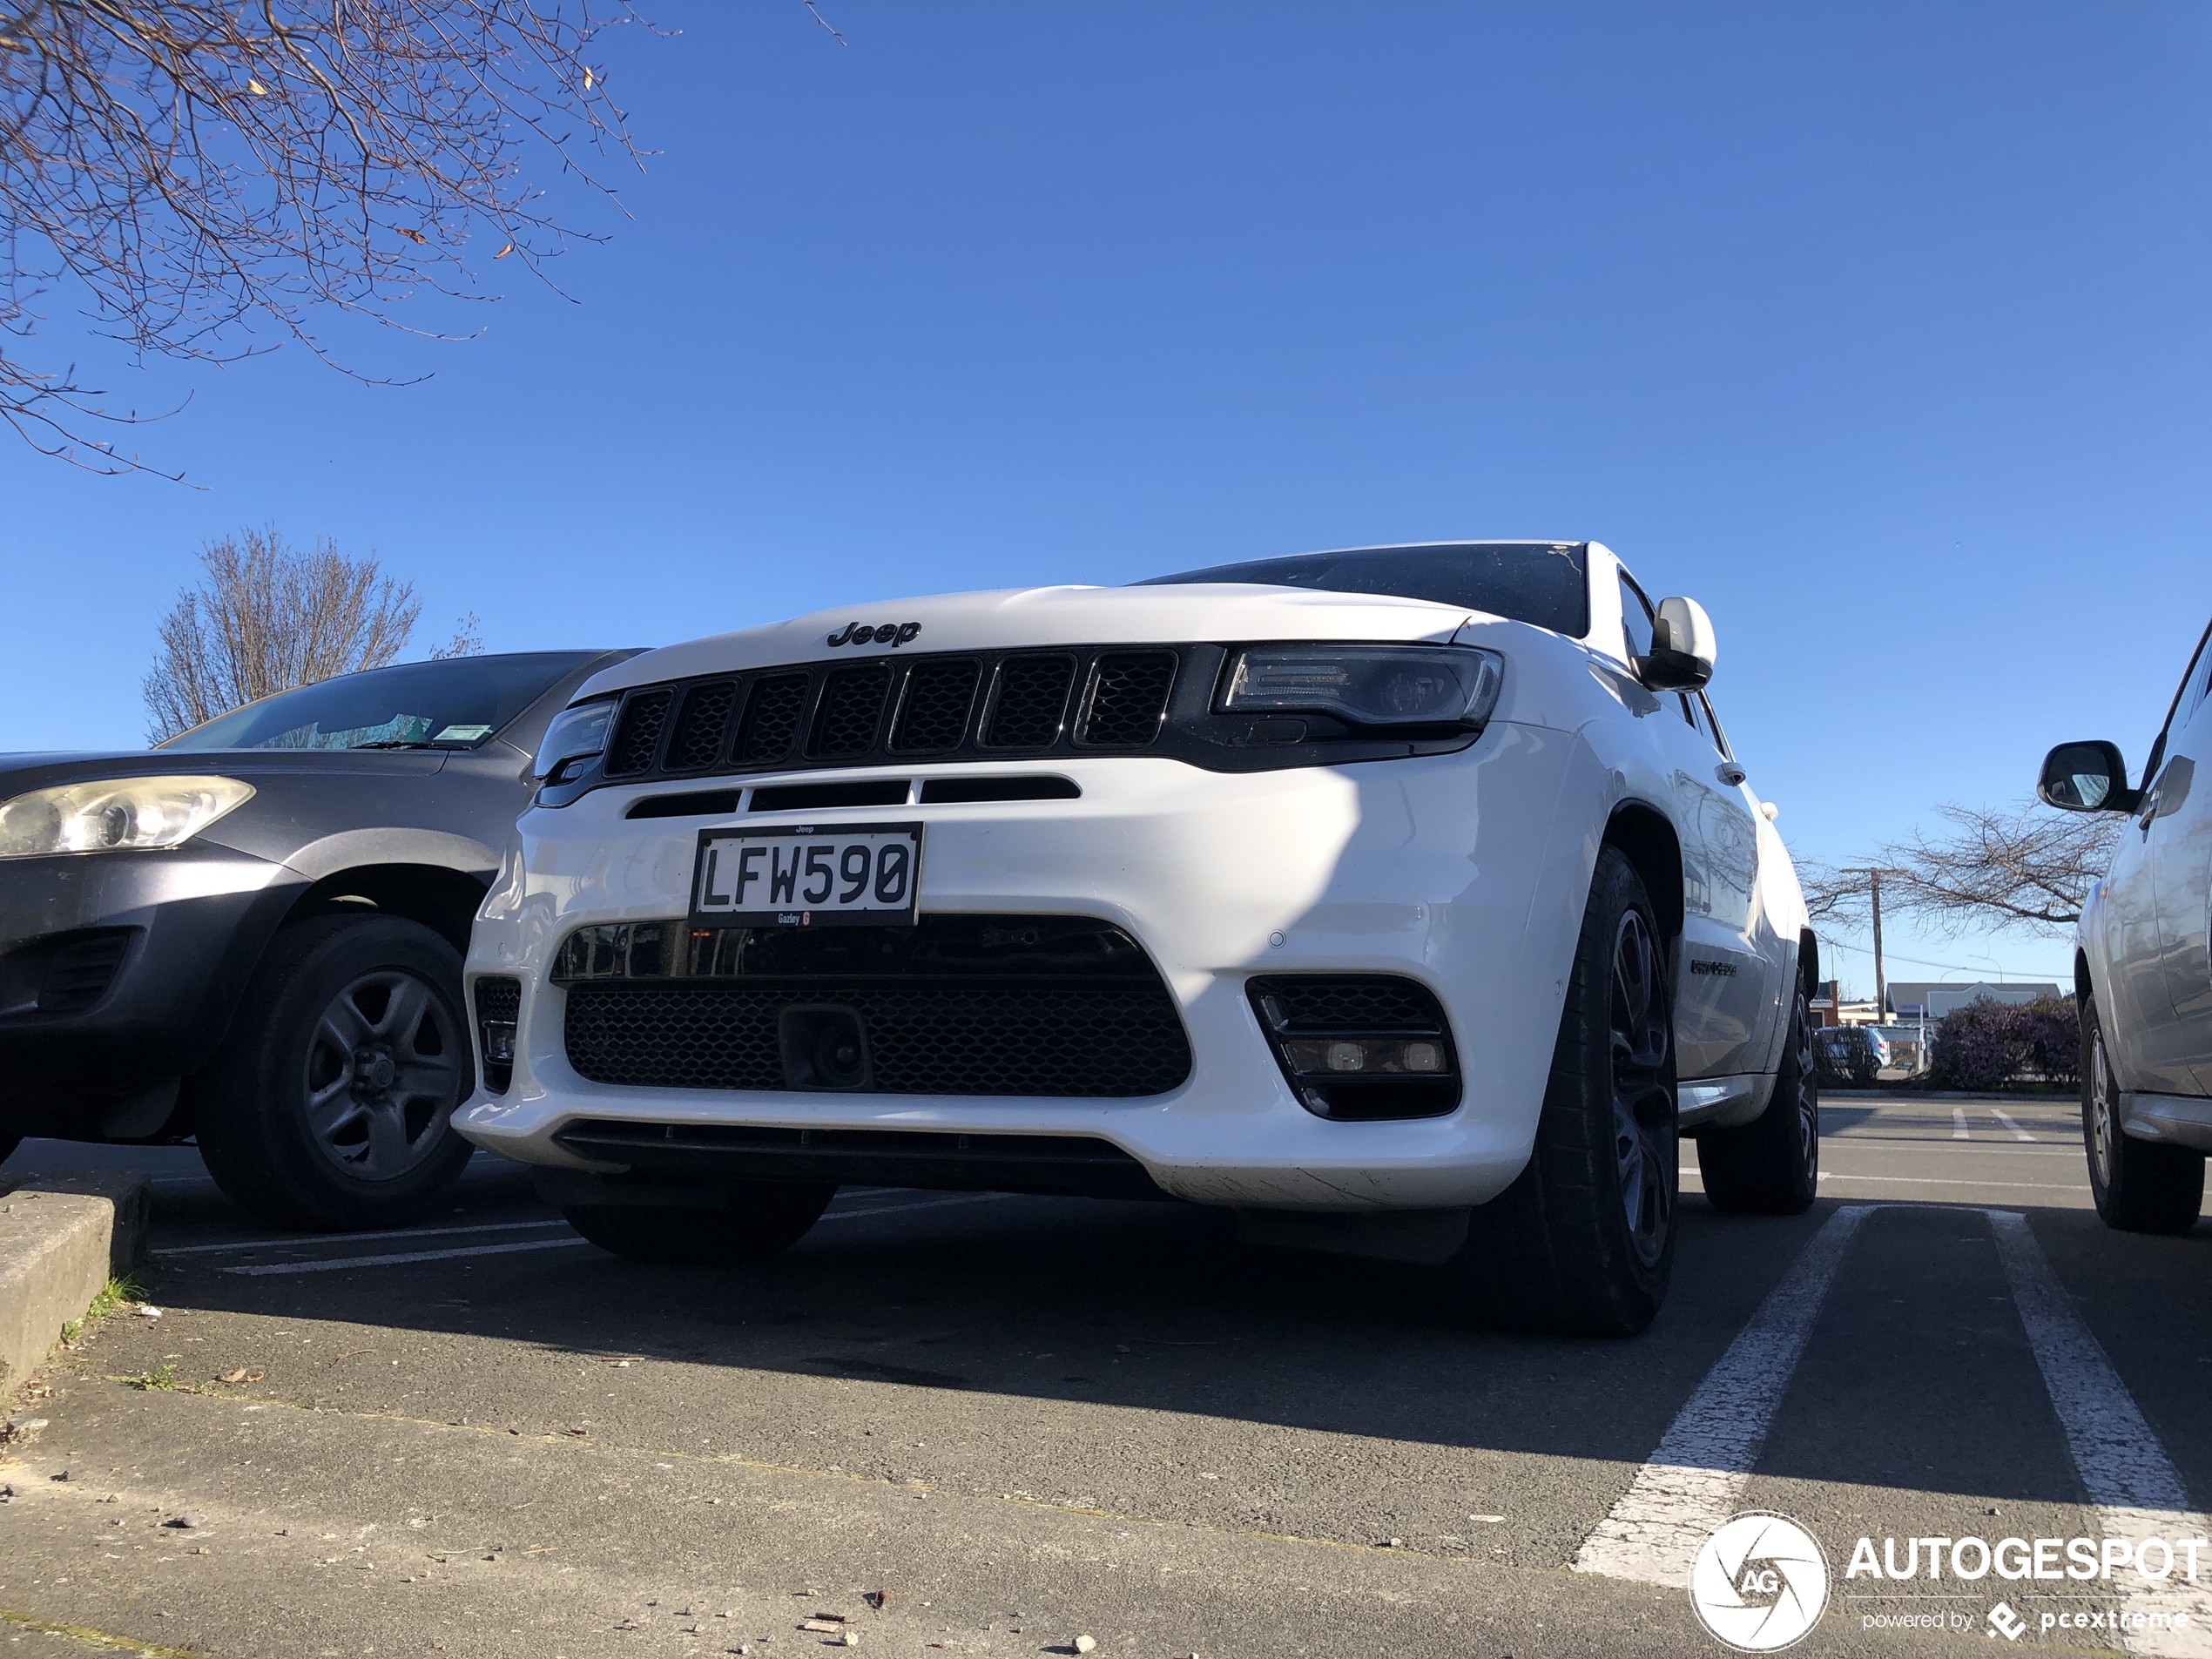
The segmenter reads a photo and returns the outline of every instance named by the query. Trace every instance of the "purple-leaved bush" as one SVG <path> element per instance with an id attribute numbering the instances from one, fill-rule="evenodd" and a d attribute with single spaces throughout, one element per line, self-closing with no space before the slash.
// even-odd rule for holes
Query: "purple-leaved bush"
<path id="1" fill-rule="evenodd" d="M 2055 1082 L 2073 1082 L 2079 1072 L 2079 1026 L 2074 1001 L 2071 997 L 2015 1006 L 1983 997 L 1944 1016 L 1935 1035 L 1930 1069 L 1930 1082 L 1939 1088 L 1973 1091 L 1996 1090 L 2020 1077 Z"/>

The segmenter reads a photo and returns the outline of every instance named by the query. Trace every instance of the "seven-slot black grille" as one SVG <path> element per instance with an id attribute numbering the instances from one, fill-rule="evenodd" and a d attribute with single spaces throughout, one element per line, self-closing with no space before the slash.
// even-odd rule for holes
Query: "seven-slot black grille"
<path id="1" fill-rule="evenodd" d="M 956 750 L 967 733 L 981 673 L 981 664 L 972 659 L 917 663 L 912 670 L 891 746 L 899 754 L 925 754 Z"/>
<path id="2" fill-rule="evenodd" d="M 887 664 L 834 669 L 826 676 L 818 705 L 809 755 L 816 759 L 851 759 L 868 753 L 875 745 L 878 730 L 893 677 Z"/>
<path id="3" fill-rule="evenodd" d="M 671 739 L 665 763 L 667 770 L 700 770 L 714 765 L 721 758 L 726 730 L 735 698 L 736 685 L 732 680 L 694 685 L 686 691 L 676 729 Z"/>
<path id="4" fill-rule="evenodd" d="M 631 698 L 624 705 L 614 740 L 608 753 L 607 768 L 610 775 L 627 775 L 645 771 L 651 766 L 674 694 L 671 688 L 661 688 Z"/>
<path id="5" fill-rule="evenodd" d="M 1221 656 L 1217 647 L 1090 647 L 921 656 L 894 653 L 642 687 L 628 691 L 618 711 L 601 776 L 609 780 L 837 766 L 892 765 L 925 758 L 968 761 L 1087 752 L 1160 751 L 1170 699 L 1184 679 L 1205 678 L 1204 671 L 1185 672 L 1184 655 L 1194 648 Z"/>
<path id="6" fill-rule="evenodd" d="M 852 1086 L 867 1093 L 1127 1098 L 1167 1093 L 1189 1077 L 1192 1058 L 1178 1012 L 1164 983 L 1136 941 L 1109 922 L 1078 917 L 929 915 L 912 928 L 816 930 L 690 929 L 675 921 L 580 928 L 562 943 L 552 977 L 567 988 L 563 1034 L 569 1062 L 583 1078 L 612 1086 L 765 1090 L 809 1087 L 792 1010 L 851 1021 L 867 1050 L 866 1079 Z"/>
<path id="7" fill-rule="evenodd" d="M 738 741 L 737 759 L 743 765 L 771 764 L 786 758 L 793 745 L 809 684 L 804 672 L 765 676 L 752 684 L 744 726 Z"/>
<path id="8" fill-rule="evenodd" d="M 1177 665 L 1173 653 L 1153 651 L 1114 652 L 1103 655 L 1098 662 L 1087 708 L 1076 736 L 1078 743 L 1095 747 L 1139 747 L 1150 742 L 1158 731 Z"/>
<path id="9" fill-rule="evenodd" d="M 1075 658 L 1060 652 L 1010 656 L 1001 664 L 985 725 L 983 741 L 987 747 L 1000 749 L 1047 747 L 1059 736 L 1076 667 Z"/>

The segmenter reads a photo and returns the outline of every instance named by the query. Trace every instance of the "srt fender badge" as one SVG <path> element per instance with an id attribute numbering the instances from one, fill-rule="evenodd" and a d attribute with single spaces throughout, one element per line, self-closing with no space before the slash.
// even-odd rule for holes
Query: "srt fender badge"
<path id="1" fill-rule="evenodd" d="M 840 631 L 828 636 L 826 643 L 832 649 L 849 644 L 855 645 L 875 644 L 896 646 L 906 644 L 916 637 L 921 631 L 921 625 L 915 621 L 902 624 L 873 625 L 849 624 Z"/>

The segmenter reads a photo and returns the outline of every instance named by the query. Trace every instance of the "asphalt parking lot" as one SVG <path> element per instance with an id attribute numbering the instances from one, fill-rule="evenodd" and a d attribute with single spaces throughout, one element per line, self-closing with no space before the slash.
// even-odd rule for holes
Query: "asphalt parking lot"
<path id="1" fill-rule="evenodd" d="M 2103 1635 L 2042 1630 L 2041 1615 L 2111 1604 L 2098 1585 L 1845 1578 L 1858 1537 L 2090 1537 L 2174 1513 L 2202 1533 L 2212 1472 L 2212 1221 L 2179 1239 L 2109 1233 L 2092 1211 L 2071 1102 L 1830 1099 L 1821 1204 L 1787 1221 L 1716 1216 L 1688 1171 L 1673 1298 L 1643 1338 L 1611 1344 L 1467 1332 L 1435 1315 L 1420 1271 L 1238 1247 L 1224 1217 L 1181 1206 L 850 1190 L 802 1244 L 771 1266 L 724 1272 L 632 1266 L 576 1239 L 510 1167 L 479 1158 L 447 1214 L 401 1235 L 276 1236 L 228 1205 L 184 1152 L 157 1154 L 156 1318 L 113 1318 L 54 1366 L 46 1431 L 1 1475 L 17 1494 L 0 1512 L 0 1642 L 22 1653 L 90 1651 L 35 1620 L 214 1656 L 786 1654 L 847 1645 L 910 1656 L 1068 1653 L 1082 1634 L 1104 1656 L 1717 1654 L 1678 1585 L 1683 1537 L 1740 1509 L 1780 1511 L 1822 1541 L 1834 1588 L 1803 1653 L 1990 1653 L 1987 1613 L 2001 1595 L 2025 1622 L 2019 1642 L 2101 1649 Z M 30 1143 L 10 1169 L 146 1156 Z M 2212 1597 L 2175 1580 L 2158 1604 L 2212 1619 Z M 2196 1630 L 2138 1650 L 2211 1652 Z M 1949 1632 L 1880 1624 L 1928 1615 Z"/>

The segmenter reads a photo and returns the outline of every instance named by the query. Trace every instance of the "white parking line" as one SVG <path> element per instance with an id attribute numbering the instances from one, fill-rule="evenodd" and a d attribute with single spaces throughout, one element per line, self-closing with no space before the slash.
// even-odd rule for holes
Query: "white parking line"
<path id="1" fill-rule="evenodd" d="M 361 1232 L 335 1236 L 285 1235 L 264 1239 L 169 1247 L 150 1251 L 156 1258 L 250 1251 L 280 1246 L 455 1235 L 564 1226 L 565 1223 L 558 1217 L 536 1221 Z"/>
<path id="2" fill-rule="evenodd" d="M 1953 1128 L 1952 1136 L 1952 1140 L 1967 1140 L 1971 1138 L 1966 1114 L 1962 1107 L 1954 1106 L 1952 1109 Z"/>
<path id="3" fill-rule="evenodd" d="M 225 1273 L 243 1276 L 290 1275 L 512 1253 L 583 1244 L 589 1242 L 578 1236 L 563 1238 L 287 1263 L 245 1264 L 223 1268 Z M 819 1219 L 827 1222 L 1003 1199 L 1018 1195 L 991 1193 L 938 1199 L 917 1203 L 826 1212 Z M 566 1225 L 564 1222 L 502 1224 L 541 1226 Z M 426 1233 L 464 1231 L 455 1230 L 422 1230 Z M 404 1233 L 386 1235 L 391 1237 L 412 1236 Z M 375 1235 L 352 1235 L 356 1238 Z"/>
<path id="4" fill-rule="evenodd" d="M 1927 1184 L 1995 1188 L 2002 1190 L 2039 1190 L 2082 1192 L 2091 1190 L 2087 1185 L 2031 1183 L 2011 1180 L 1973 1181 L 1960 1178 L 1913 1177 L 1851 1174 L 1822 1170 L 1817 1179 L 1824 1183 L 1833 1180 L 1866 1182 L 1885 1184 Z"/>
<path id="5" fill-rule="evenodd" d="M 1992 1108 L 1992 1115 L 2013 1133 L 2016 1139 L 2024 1142 L 2033 1142 L 2036 1137 L 2025 1130 L 2016 1120 L 2002 1111 Z"/>
<path id="6" fill-rule="evenodd" d="M 442 1250 L 394 1253 L 292 1263 L 242 1264 L 221 1269 L 227 1274 L 244 1276 L 293 1275 L 536 1251 L 579 1245 L 589 1242 L 580 1237 L 508 1244 L 459 1247 Z"/>
<path id="7" fill-rule="evenodd" d="M 2011 1291 L 2079 1474 L 2107 1539 L 2176 1541 L 2212 1537 L 2212 1519 L 2190 1508 L 2187 1490 L 2159 1440 L 2051 1269 L 2024 1215 L 1989 1210 L 1989 1218 Z M 2162 1582 L 2148 1582 L 2130 1568 L 2122 1568 L 2109 1580 L 2130 1615 L 2167 1614 L 2174 1621 L 2167 1630 L 2122 1630 L 2129 1651 L 2186 1656 L 2212 1655 L 2212 1594 L 2176 1570 Z"/>
<path id="8" fill-rule="evenodd" d="M 1844 1251 L 1871 1205 L 1847 1204 L 1831 1215 L 1680 1411 L 1628 1490 L 1583 1543 L 1570 1566 L 1575 1571 L 1676 1588 L 1687 1587 L 1694 1554 L 1711 1531 L 1733 1514 Z"/>

